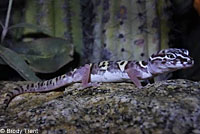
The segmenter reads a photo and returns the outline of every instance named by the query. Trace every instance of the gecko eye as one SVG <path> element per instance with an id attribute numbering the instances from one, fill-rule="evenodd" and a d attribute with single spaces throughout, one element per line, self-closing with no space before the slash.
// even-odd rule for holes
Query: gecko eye
<path id="1" fill-rule="evenodd" d="M 176 58 L 174 54 L 167 54 L 167 56 L 166 54 L 167 58 L 173 59 Z"/>

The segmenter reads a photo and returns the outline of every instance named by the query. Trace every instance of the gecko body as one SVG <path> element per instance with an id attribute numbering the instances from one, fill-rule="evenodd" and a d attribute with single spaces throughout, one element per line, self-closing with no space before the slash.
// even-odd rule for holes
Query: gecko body
<path id="1" fill-rule="evenodd" d="M 4 102 L 6 108 L 11 100 L 16 96 L 25 93 L 38 92 L 42 92 L 54 90 L 64 86 L 79 82 L 83 83 L 82 84 L 82 88 L 86 88 L 94 85 L 99 82 L 115 82 L 132 81 L 138 88 L 142 88 L 140 80 L 144 80 L 166 72 L 172 72 L 179 69 L 184 69 L 193 66 L 194 60 L 189 56 L 189 52 L 185 49 L 170 48 L 168 49 L 161 50 L 151 55 L 148 60 L 144 61 L 104 61 L 96 63 L 87 64 L 74 70 L 60 76 L 56 77 L 52 79 L 41 82 L 35 82 L 25 85 L 19 86 L 17 87 L 7 94 L 5 101 Z"/>

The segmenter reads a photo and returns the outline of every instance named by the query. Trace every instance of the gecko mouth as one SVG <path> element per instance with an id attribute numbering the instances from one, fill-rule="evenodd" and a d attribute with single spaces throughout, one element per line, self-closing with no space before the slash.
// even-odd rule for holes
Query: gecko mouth
<path id="1" fill-rule="evenodd" d="M 188 64 L 193 65 L 194 64 L 194 60 L 192 58 L 189 62 L 188 60 Z"/>
<path id="2" fill-rule="evenodd" d="M 191 66 L 190 67 L 194 65 L 194 60 L 193 59 L 189 59 L 191 60 L 187 61 L 186 65 L 187 63 L 187 66 Z"/>
<path id="3" fill-rule="evenodd" d="M 184 68 L 188 68 L 193 66 L 194 64 L 194 60 L 191 60 L 185 63 L 183 63 Z"/>

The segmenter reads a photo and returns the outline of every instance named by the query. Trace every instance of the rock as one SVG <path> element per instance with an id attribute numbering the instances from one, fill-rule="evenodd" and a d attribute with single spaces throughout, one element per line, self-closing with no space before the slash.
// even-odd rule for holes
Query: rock
<path id="1" fill-rule="evenodd" d="M 2 129 L 6 130 L 9 128 L 22 130 L 24 133 L 29 130 L 43 134 L 63 134 L 67 133 L 71 134 L 92 133 L 102 133 L 137 134 L 196 134 L 200 134 L 200 83 L 181 79 L 179 80 L 172 80 L 157 82 L 146 86 L 141 89 L 137 89 L 132 83 L 103 83 L 101 86 L 84 89 L 77 89 L 81 84 L 75 84 L 67 87 L 63 90 L 45 93 L 29 93 L 21 95 L 13 99 L 6 112 L 1 109 L 0 120 L 0 130 Z M 15 83 L 1 82 L 0 85 L 1 89 L 0 91 L 1 95 L 0 102 L 2 103 L 8 88 L 14 87 Z"/>

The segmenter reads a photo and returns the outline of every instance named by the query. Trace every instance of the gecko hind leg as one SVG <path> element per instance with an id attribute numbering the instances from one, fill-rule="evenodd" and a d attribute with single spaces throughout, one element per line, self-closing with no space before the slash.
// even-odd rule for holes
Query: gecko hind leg
<path id="1" fill-rule="evenodd" d="M 80 89 L 84 89 L 90 87 L 96 87 L 100 85 L 97 83 L 91 83 L 90 81 L 90 77 L 91 71 L 90 73 L 91 68 L 90 70 L 90 65 L 86 64 L 83 68 L 82 66 L 82 79 L 81 84 L 82 82 L 82 87 L 78 88 Z"/>

